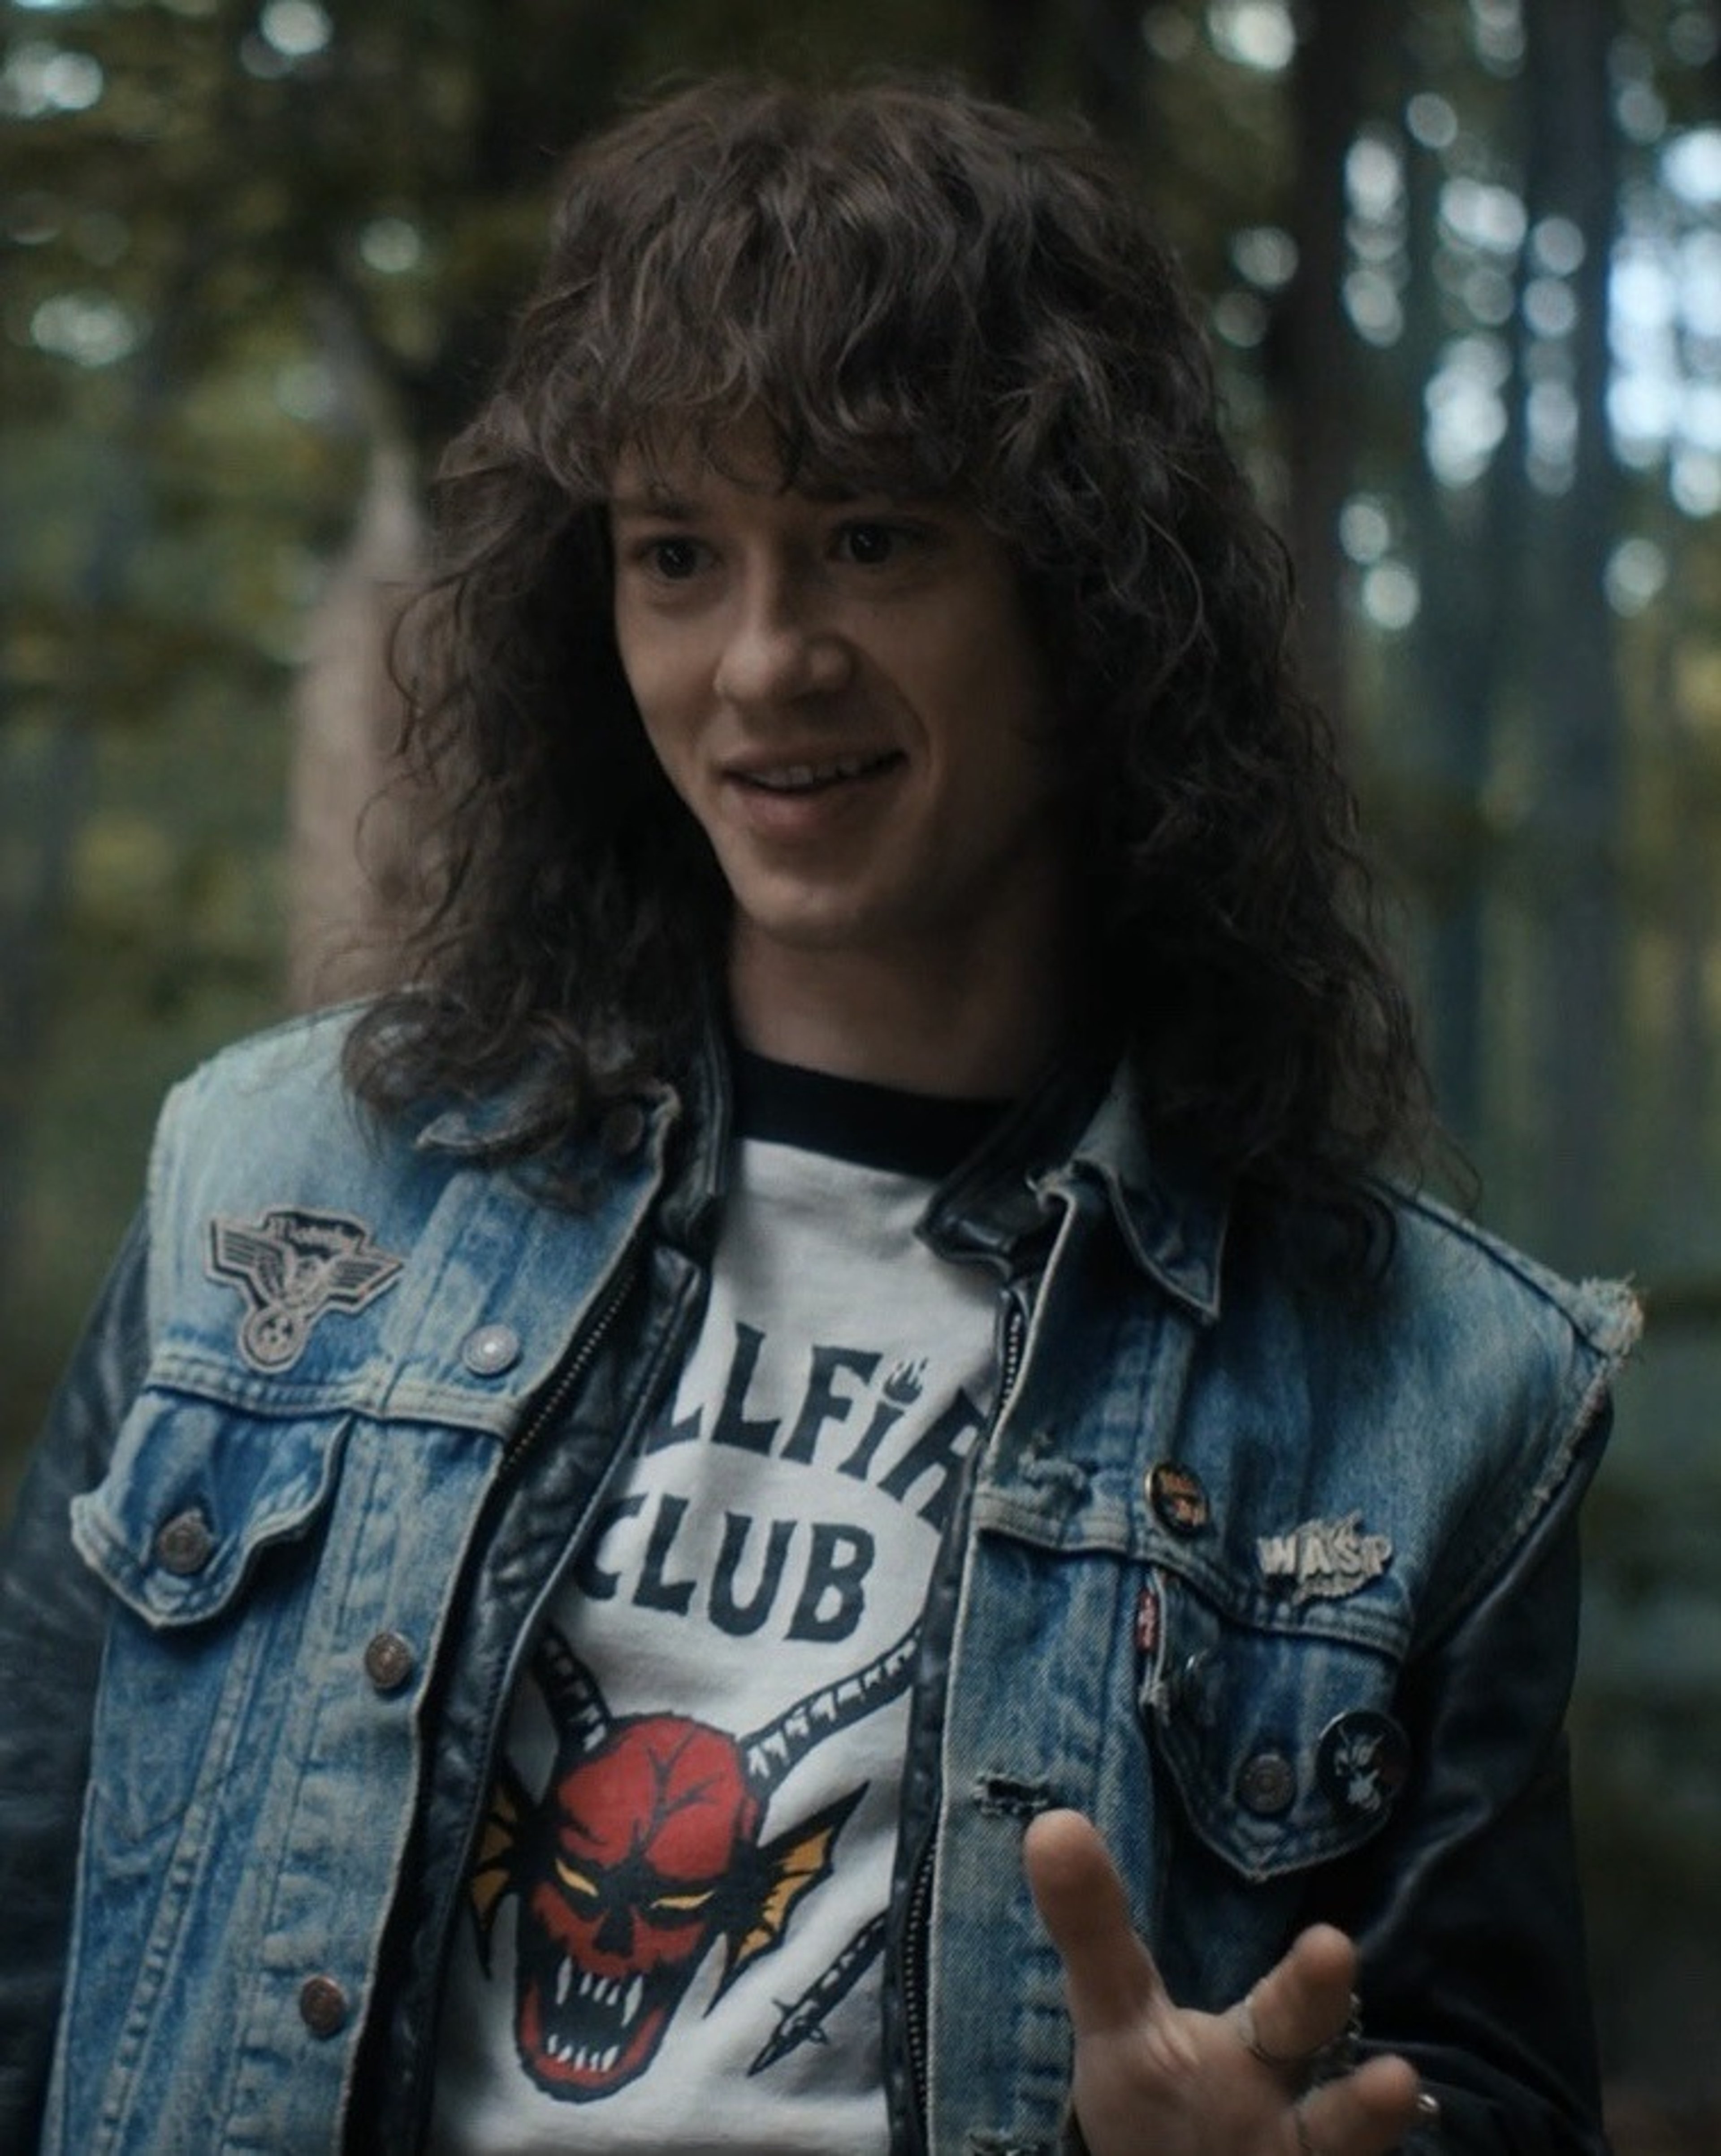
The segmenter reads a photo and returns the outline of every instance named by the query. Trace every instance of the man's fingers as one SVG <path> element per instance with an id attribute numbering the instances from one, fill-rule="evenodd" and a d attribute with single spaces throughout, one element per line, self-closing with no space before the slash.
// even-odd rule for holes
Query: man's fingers
<path id="1" fill-rule="evenodd" d="M 1355 1949 L 1345 1935 L 1330 1926 L 1319 1925 L 1302 1933 L 1280 1962 L 1253 1986 L 1247 1998 L 1244 2030 L 1257 2056 L 1291 2069 L 1342 2035 L 1350 2020 L 1356 1964 Z"/>
<path id="2" fill-rule="evenodd" d="M 1100 1835 L 1084 1816 L 1070 1810 L 1043 1813 L 1029 1825 L 1024 1841 L 1024 1863 L 1030 1887 L 1042 1920 L 1064 1964 L 1071 2020 L 1078 2038 L 1135 2023 L 1164 1999 L 1163 1987 L 1151 1956 L 1135 1930 L 1124 1887 Z"/>
<path id="3" fill-rule="evenodd" d="M 1315 2054 L 1343 2036 L 1351 2016 L 1356 1957 L 1350 1939 L 1330 1926 L 1311 1927 L 1254 1988 L 1242 2008 L 1223 2016 L 1176 2011 L 1147 1948 L 1135 1931 L 1125 1891 L 1099 1834 L 1081 1814 L 1061 1810 L 1037 1818 L 1024 1837 L 1024 1865 L 1035 1902 L 1064 1964 L 1070 2016 L 1077 2040 L 1075 2100 L 1088 2145 L 1133 2148 L 1157 2135 L 1160 2145 L 1180 2148 L 1294 2147 L 1299 2156 L 1388 2156 L 1415 2123 L 1420 2083 L 1415 2070 L 1401 2058 L 1378 2057 L 1298 2097 Z M 1275 2082 L 1247 2053 L 1278 2071 Z"/>
<path id="4" fill-rule="evenodd" d="M 1283 2068 L 1294 2083 L 1314 2062 L 1314 2055 L 1343 2039 L 1355 2014 L 1355 1953 L 1350 1941 L 1337 1929 L 1323 1924 L 1301 1933 L 1285 1956 L 1253 1987 L 1246 2002 L 1242 2029 L 1256 2056 Z M 1415 2120 L 1421 2082 L 1414 2068 L 1402 2057 L 1380 2056 L 1347 2072 L 1343 2060 L 1324 2069 L 1335 2075 L 1298 2100 L 1295 2116 L 1299 2156 L 1380 2156 L 1397 2148 Z"/>
<path id="5" fill-rule="evenodd" d="M 1342 2080 L 1321 2087 L 1303 2099 L 1298 2109 L 1301 2125 L 1299 2148 L 1317 2156 L 1332 2156 L 1341 2150 L 1347 2156 L 1383 2156 L 1397 2148 L 1416 2118 L 1420 2080 L 1409 2061 L 1396 2056 L 1382 2056 L 1370 2060 Z"/>

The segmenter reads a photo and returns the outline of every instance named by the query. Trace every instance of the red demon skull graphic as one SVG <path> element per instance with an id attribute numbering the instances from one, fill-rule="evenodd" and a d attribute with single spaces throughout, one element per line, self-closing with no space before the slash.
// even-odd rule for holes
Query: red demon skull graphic
<path id="1" fill-rule="evenodd" d="M 771 1795 L 794 1765 L 824 1738 L 875 1711 L 909 1684 L 918 1626 L 863 1671 L 797 1703 L 762 1731 L 740 1739 L 683 1716 L 612 1716 L 590 1674 L 554 1629 L 547 1631 L 532 1664 L 557 1729 L 558 1753 L 545 1793 L 535 1804 L 506 1764 L 498 1782 L 470 1888 L 486 1965 L 495 1907 L 506 1892 L 518 1895 L 515 2038 L 524 2069 L 546 2093 L 576 2102 L 602 2098 L 644 2072 L 704 1957 L 720 1939 L 726 1951 L 719 1998 L 743 1969 L 780 1943 L 797 1902 L 828 1875 L 835 1839 L 863 1791 L 859 1787 L 767 1844 L 759 1839 Z"/>

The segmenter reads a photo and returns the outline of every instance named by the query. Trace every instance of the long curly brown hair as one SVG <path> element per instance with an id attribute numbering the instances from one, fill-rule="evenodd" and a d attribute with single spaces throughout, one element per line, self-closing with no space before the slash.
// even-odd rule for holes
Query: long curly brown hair
<path id="1" fill-rule="evenodd" d="M 603 508 L 618 453 L 671 425 L 718 459 L 737 418 L 765 416 L 785 473 L 963 500 L 1006 541 L 1051 660 L 1085 902 L 1094 1014 L 1135 1058 L 1152 1126 L 1231 1173 L 1354 1206 L 1368 1170 L 1414 1143 L 1422 1096 L 1405 995 L 1370 930 L 1370 893 L 1329 726 L 1298 685 L 1286 644 L 1291 595 L 1285 557 L 1221 435 L 1210 358 L 1181 278 L 1124 172 L 1093 142 L 953 89 L 889 85 L 824 91 L 725 78 L 643 109 L 582 147 L 567 168 L 542 280 L 518 321 L 493 394 L 452 447 L 438 478 L 441 566 L 412 617 L 409 748 L 447 806 L 406 987 L 378 1000 L 351 1035 L 349 1078 L 378 1107 L 525 1081 L 531 1144 L 548 1146 L 616 1088 L 674 1061 L 723 967 L 728 901 L 709 849 L 650 756 L 615 652 Z"/>

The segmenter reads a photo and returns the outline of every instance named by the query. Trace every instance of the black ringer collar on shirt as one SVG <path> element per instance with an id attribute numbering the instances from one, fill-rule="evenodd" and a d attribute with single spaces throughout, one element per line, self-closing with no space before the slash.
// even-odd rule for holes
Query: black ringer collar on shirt
<path id="1" fill-rule="evenodd" d="M 735 1136 L 785 1144 L 852 1163 L 939 1182 L 960 1165 L 996 1127 L 1012 1104 L 1006 1100 L 956 1099 L 918 1094 L 772 1060 L 737 1046 L 731 1049 Z"/>

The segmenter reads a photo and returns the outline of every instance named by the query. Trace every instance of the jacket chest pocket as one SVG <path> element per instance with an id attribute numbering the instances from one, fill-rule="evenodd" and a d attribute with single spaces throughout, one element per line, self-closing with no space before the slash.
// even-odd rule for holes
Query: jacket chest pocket
<path id="1" fill-rule="evenodd" d="M 113 1599 L 92 1754 L 92 1831 L 116 1848 L 128 1843 L 141 1856 L 161 1832 L 192 1813 L 201 1797 L 243 1781 L 255 1769 L 259 1733 L 286 1714 L 317 1550 L 335 1503 L 349 1423 L 339 1415 L 296 1419 L 248 1416 L 221 1401 L 166 1390 L 141 1394 L 123 1429 L 107 1480 L 74 1505 L 74 1541 Z"/>
<path id="2" fill-rule="evenodd" d="M 1400 1664 L 1393 1653 L 1344 1637 L 1304 1610 L 1252 1621 L 1223 1609 L 1188 1579 L 1160 1567 L 1150 1571 L 1138 1614 L 1141 1717 L 1193 1832 L 1245 1881 L 1258 1883 L 1343 1856 L 1382 1830 L 1404 1799 L 1416 1768 L 1396 1708 Z"/>

